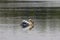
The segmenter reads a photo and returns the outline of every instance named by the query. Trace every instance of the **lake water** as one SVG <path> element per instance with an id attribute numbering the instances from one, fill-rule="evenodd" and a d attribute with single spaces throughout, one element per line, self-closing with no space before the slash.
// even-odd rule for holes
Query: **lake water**
<path id="1" fill-rule="evenodd" d="M 30 31 L 26 31 L 22 30 L 21 26 L 20 25 L 20 24 L 23 19 L 19 18 L 10 18 L 6 17 L 8 18 L 2 17 L 0 17 L 0 40 L 60 40 L 60 19 L 55 19 L 57 18 L 53 19 L 33 19 L 35 24 L 34 23 L 34 28 Z M 27 20 L 26 18 L 25 20 Z"/>

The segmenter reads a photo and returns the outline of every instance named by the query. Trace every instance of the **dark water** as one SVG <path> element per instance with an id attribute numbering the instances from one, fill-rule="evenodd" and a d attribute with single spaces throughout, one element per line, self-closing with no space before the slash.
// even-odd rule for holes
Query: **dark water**
<path id="1" fill-rule="evenodd" d="M 60 19 L 55 19 L 57 18 L 53 19 L 33 19 L 35 24 L 33 25 L 36 26 L 32 29 L 34 30 L 28 31 L 21 30 L 23 29 L 21 28 L 20 24 L 23 19 L 19 18 L 12 18 L 6 17 L 8 18 L 1 17 L 0 20 L 0 40 L 59 40 L 60 38 Z M 26 18 L 26 20 L 27 20 L 27 19 Z"/>

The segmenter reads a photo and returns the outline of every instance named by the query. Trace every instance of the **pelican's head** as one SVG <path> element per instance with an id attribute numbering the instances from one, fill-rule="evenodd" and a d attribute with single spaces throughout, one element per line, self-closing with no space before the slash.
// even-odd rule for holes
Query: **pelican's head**
<path id="1" fill-rule="evenodd" d="M 29 19 L 30 23 L 32 20 L 33 19 Z"/>

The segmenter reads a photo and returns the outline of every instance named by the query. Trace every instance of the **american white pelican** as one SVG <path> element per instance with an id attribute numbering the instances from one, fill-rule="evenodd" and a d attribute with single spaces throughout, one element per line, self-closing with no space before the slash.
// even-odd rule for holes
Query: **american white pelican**
<path id="1" fill-rule="evenodd" d="M 32 19 L 27 20 L 29 21 L 23 20 L 22 25 L 22 26 L 24 29 L 25 30 L 32 30 L 33 26 L 34 28 L 34 23 Z"/>

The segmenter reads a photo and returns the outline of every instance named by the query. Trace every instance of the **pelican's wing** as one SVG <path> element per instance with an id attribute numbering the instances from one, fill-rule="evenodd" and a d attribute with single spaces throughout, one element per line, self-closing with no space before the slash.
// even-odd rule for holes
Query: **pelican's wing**
<path id="1" fill-rule="evenodd" d="M 29 22 L 25 20 L 21 21 L 24 22 L 25 22 L 29 24 Z"/>

